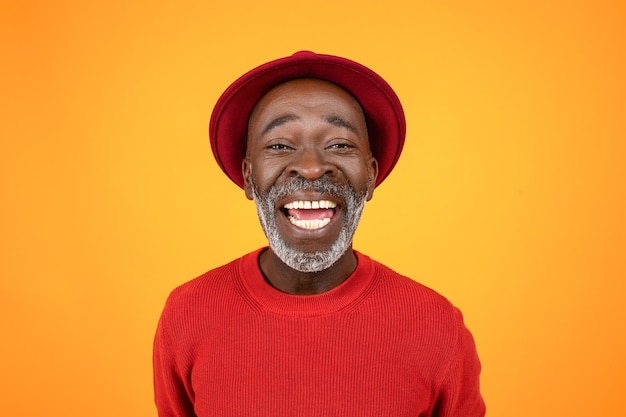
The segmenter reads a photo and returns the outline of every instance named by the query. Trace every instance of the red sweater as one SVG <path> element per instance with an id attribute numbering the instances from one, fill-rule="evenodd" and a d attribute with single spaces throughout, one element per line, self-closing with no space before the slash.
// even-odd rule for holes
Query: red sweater
<path id="1" fill-rule="evenodd" d="M 352 275 L 341 285 L 326 293 L 309 296 L 290 295 L 276 290 L 265 281 L 258 266 L 259 250 L 209 272 L 174 290 L 168 299 L 159 323 L 154 346 L 154 376 L 156 405 L 161 417 L 219 416 L 261 416 L 266 417 L 311 416 L 394 416 L 480 417 L 486 410 L 479 390 L 480 365 L 472 336 L 464 325 L 460 311 L 435 292 L 358 253 L 358 266 Z"/>

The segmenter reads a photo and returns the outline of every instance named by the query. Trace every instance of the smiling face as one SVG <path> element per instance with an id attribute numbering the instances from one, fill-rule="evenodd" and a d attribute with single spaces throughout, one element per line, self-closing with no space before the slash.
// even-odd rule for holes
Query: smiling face
<path id="1" fill-rule="evenodd" d="M 338 86 L 321 80 L 301 79 L 282 84 L 268 92 L 257 104 L 249 120 L 246 158 L 243 163 L 243 173 L 247 198 L 255 200 L 261 223 L 273 252 L 288 266 L 301 272 L 316 272 L 330 267 L 349 249 L 365 202 L 372 197 L 377 172 L 377 164 L 370 151 L 366 122 L 360 107 L 354 98 Z"/>

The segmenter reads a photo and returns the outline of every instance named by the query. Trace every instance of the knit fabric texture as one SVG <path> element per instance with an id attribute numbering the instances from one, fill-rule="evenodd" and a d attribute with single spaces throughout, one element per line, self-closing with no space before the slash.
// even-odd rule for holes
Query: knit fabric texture
<path id="1" fill-rule="evenodd" d="M 154 344 L 154 377 L 156 406 L 161 417 L 254 416 L 272 417 L 305 416 L 482 417 L 486 412 L 479 390 L 480 365 L 472 336 L 465 326 L 460 311 L 441 295 L 356 251 L 359 266 L 346 281 L 332 290 L 319 295 L 299 296 L 279 292 L 266 282 L 258 266 L 261 249 L 208 272 L 174 290 L 168 298 L 158 326 Z"/>

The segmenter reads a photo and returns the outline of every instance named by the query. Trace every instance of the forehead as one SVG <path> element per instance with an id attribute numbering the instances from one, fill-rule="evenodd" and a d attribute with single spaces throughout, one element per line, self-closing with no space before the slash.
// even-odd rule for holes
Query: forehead
<path id="1" fill-rule="evenodd" d="M 335 84 L 317 79 L 296 79 L 281 84 L 273 88 L 260 99 L 252 110 L 249 120 L 249 126 L 259 118 L 270 117 L 276 113 L 288 111 L 294 111 L 300 108 L 313 109 L 331 114 L 339 112 L 354 118 L 356 122 L 365 124 L 365 118 L 362 110 L 357 100 L 347 91 Z"/>

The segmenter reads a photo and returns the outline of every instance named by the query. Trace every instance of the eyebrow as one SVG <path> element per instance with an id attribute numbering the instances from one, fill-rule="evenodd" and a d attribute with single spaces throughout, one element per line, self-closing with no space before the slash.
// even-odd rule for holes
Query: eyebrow
<path id="1" fill-rule="evenodd" d="M 285 116 L 279 117 L 273 120 L 267 125 L 265 127 L 262 132 L 262 135 L 264 135 L 273 129 L 282 125 L 288 122 L 299 120 L 300 120 L 300 117 L 295 115 L 287 115 Z"/>
<path id="2" fill-rule="evenodd" d="M 266 125 L 262 132 L 262 136 L 266 134 L 273 129 L 278 127 L 286 123 L 293 121 L 301 120 L 300 116 L 294 115 L 287 115 L 280 117 L 276 118 Z M 356 127 L 350 122 L 337 116 L 326 116 L 322 118 L 326 122 L 332 125 L 339 127 L 344 128 L 352 132 L 357 133 Z"/>
<path id="3" fill-rule="evenodd" d="M 344 128 L 351 131 L 352 132 L 357 133 L 357 129 L 356 128 L 352 123 L 337 116 L 325 116 L 324 119 L 327 122 L 333 125 Z"/>

